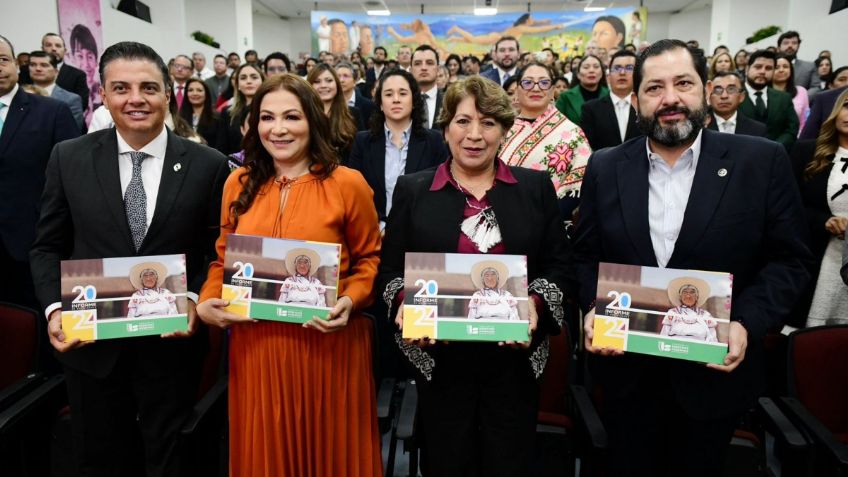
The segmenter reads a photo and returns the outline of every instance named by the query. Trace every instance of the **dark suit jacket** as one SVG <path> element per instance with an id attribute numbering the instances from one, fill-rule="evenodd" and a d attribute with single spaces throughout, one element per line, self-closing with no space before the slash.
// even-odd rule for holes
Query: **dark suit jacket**
<path id="1" fill-rule="evenodd" d="M 51 97 L 60 101 L 68 105 L 80 131 L 84 131 L 85 126 L 84 119 L 84 111 L 81 98 L 77 95 L 68 91 L 57 85 L 55 85 L 52 92 Z"/>
<path id="2" fill-rule="evenodd" d="M 614 105 L 610 96 L 605 96 L 582 104 L 582 122 L 580 126 L 586 135 L 592 150 L 596 150 L 622 144 Z M 637 114 L 635 110 L 631 105 L 630 113 L 625 134 L 625 141 L 641 135 L 636 122 Z"/>
<path id="3" fill-rule="evenodd" d="M 374 193 L 374 202 L 380 221 L 387 221 L 386 208 L 385 158 L 386 142 L 385 135 L 374 136 L 369 130 L 357 133 L 347 166 L 360 171 Z M 409 139 L 405 170 L 404 174 L 409 174 L 424 170 L 442 163 L 448 157 L 449 152 L 442 136 L 439 132 L 432 130 L 425 130 L 423 134 L 411 134 Z"/>
<path id="4" fill-rule="evenodd" d="M 235 122 L 231 121 L 231 106 L 222 110 L 218 119 L 216 137 L 216 143 L 210 145 L 225 155 L 229 155 L 242 150 L 241 143 L 243 138 L 240 130 L 243 119 L 249 112 L 249 108 L 245 108 L 242 113 L 241 118 Z"/>
<path id="5" fill-rule="evenodd" d="M 791 97 L 788 93 L 768 87 L 766 92 L 767 100 L 767 107 L 766 118 L 758 118 L 755 112 L 754 98 L 748 95 L 738 109 L 741 113 L 754 120 L 765 122 L 767 129 L 766 137 L 783 144 L 788 153 L 796 140 L 799 127 L 799 120 L 794 108 Z"/>
<path id="6" fill-rule="evenodd" d="M 570 120 L 582 128 L 582 107 L 585 101 L 580 86 L 576 86 L 561 93 L 555 104 L 558 110 Z M 598 100 L 609 95 L 609 90 L 607 86 L 602 84 L 599 88 Z"/>
<path id="7" fill-rule="evenodd" d="M 81 97 L 83 110 L 87 110 L 89 103 L 89 95 L 90 93 L 85 72 L 70 65 L 64 63 L 59 71 L 56 80 L 56 84 L 67 90 Z"/>
<path id="8" fill-rule="evenodd" d="M 79 136 L 80 132 L 67 105 L 58 100 L 29 94 L 19 88 L 10 105 L 0 137 L 0 239 L 10 255 L 17 261 L 27 261 L 30 247 L 34 240 L 41 196 L 45 180 L 45 171 L 51 151 L 56 143 Z"/>
<path id="9" fill-rule="evenodd" d="M 500 79 L 499 70 L 493 67 L 493 68 L 483 71 L 480 74 L 481 77 L 492 80 L 499 85 L 503 85 Z"/>
<path id="10" fill-rule="evenodd" d="M 747 136 L 723 134 L 703 130 L 701 150 L 682 226 L 667 268 L 728 272 L 733 274 L 732 320 L 741 320 L 748 331 L 748 347 L 744 361 L 730 374 L 709 369 L 698 363 L 629 353 L 621 357 L 590 356 L 592 376 L 604 387 L 605 395 L 615 399 L 628 399 L 642 373 L 661 373 L 670 377 L 674 391 L 672 398 L 693 418 L 704 419 L 736 415 L 742 412 L 761 391 L 764 384 L 761 341 L 768 330 L 780 327 L 797 299 L 800 290 L 810 279 L 807 267 L 812 258 L 808 245 L 801 202 L 785 149 L 770 141 Z M 657 267 L 648 218 L 649 199 L 648 160 L 644 139 L 635 139 L 617 147 L 596 152 L 590 161 L 582 184 L 580 217 L 575 234 L 575 253 L 580 289 L 580 304 L 585 311 L 595 298 L 599 262 L 606 262 Z"/>
<path id="11" fill-rule="evenodd" d="M 801 86 L 809 90 L 820 83 L 821 81 L 814 62 L 796 59 L 793 64 L 795 73 L 794 74 L 794 84 L 797 86 Z"/>
<path id="12" fill-rule="evenodd" d="M 438 126 L 438 121 L 440 113 L 441 115 L 442 106 L 444 98 L 444 91 L 437 89 L 436 103 L 434 116 L 433 119 L 433 124 L 431 125 L 431 129 L 440 130 Z M 425 117 L 425 121 L 429 118 Z M 425 123 L 425 127 L 427 126 Z"/>
<path id="13" fill-rule="evenodd" d="M 751 119 L 740 113 L 737 113 L 736 125 L 735 130 L 735 134 L 745 135 L 759 137 L 766 137 L 767 128 L 766 125 L 758 121 Z M 716 115 L 712 114 L 712 119 L 708 128 L 713 131 L 718 131 Z"/>
<path id="14" fill-rule="evenodd" d="M 534 339 L 535 343 L 547 332 L 556 332 L 562 319 L 562 300 L 572 296 L 573 284 L 572 251 L 563 227 L 554 189 L 547 173 L 516 167 L 507 166 L 517 180 L 516 184 L 496 183 L 487 195 L 500 227 L 506 254 L 527 255 L 527 279 L 533 289 L 532 282 L 539 278 L 547 280 L 543 299 L 550 304 L 555 301 L 561 315 L 554 322 L 553 307 L 539 310 L 539 332 Z M 393 205 L 387 224 L 376 288 L 381 295 L 391 281 L 403 276 L 405 252 L 437 252 L 456 253 L 459 241 L 460 228 L 466 203 L 464 194 L 449 184 L 436 191 L 430 191 L 436 168 L 399 177 L 393 197 Z M 427 351 L 438 354 L 437 350 Z"/>
<path id="15" fill-rule="evenodd" d="M 114 128 L 95 132 L 61 144 L 54 149 L 49 163 L 41 217 L 38 224 L 37 238 L 30 254 L 34 283 L 40 302 L 46 307 L 60 300 L 60 260 L 155 255 L 185 253 L 188 291 L 199 292 L 205 279 L 208 263 L 217 256 L 213 245 L 219 234 L 220 210 L 223 185 L 229 173 L 226 159 L 214 150 L 179 137 L 169 131 L 163 170 L 153 220 L 139 251 L 135 250 L 125 212 L 119 176 L 117 134 Z M 124 346 L 132 346 L 125 340 L 106 340 L 59 355 L 59 359 L 66 365 L 95 377 L 104 377 L 110 372 Z M 186 359 L 186 353 L 198 352 L 203 340 L 199 335 L 189 339 L 140 338 L 150 350 L 149 359 L 158 362 L 164 370 L 176 360 Z"/>
<path id="16" fill-rule="evenodd" d="M 375 108 L 375 103 L 357 91 L 354 106 L 359 110 L 364 127 L 359 130 L 362 131 L 369 129 L 371 116 Z"/>
<path id="17" fill-rule="evenodd" d="M 815 100 L 812 104 L 810 112 L 804 127 L 798 139 L 816 139 L 822 124 L 831 113 L 837 99 L 846 89 L 846 87 L 836 89 L 822 92 L 816 95 Z"/>

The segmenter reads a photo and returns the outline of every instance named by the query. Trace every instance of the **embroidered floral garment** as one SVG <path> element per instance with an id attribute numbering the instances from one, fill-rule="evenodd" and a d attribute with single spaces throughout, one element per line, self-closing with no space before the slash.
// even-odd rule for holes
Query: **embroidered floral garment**
<path id="1" fill-rule="evenodd" d="M 588 159 L 592 151 L 582 130 L 551 105 L 544 113 L 531 122 L 517 118 L 513 126 L 506 135 L 505 142 L 500 154 L 501 159 L 510 165 L 548 172 L 552 179 L 558 198 L 569 197 L 578 197 Z"/>

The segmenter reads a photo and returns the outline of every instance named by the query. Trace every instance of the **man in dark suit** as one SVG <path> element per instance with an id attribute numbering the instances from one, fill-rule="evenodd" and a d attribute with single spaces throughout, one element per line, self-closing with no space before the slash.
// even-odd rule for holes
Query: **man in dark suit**
<path id="1" fill-rule="evenodd" d="M 738 420 L 763 389 L 762 340 L 767 330 L 779 328 L 809 277 L 806 267 L 813 259 L 806 243 L 804 212 L 785 150 L 772 142 L 740 135 L 725 135 L 702 129 L 707 112 L 705 97 L 706 66 L 701 52 L 689 49 L 679 40 L 661 40 L 648 47 L 638 58 L 634 81 L 641 126 L 649 139 L 636 139 L 596 153 L 588 166 L 581 190 L 581 213 L 576 232 L 575 253 L 580 289 L 579 304 L 586 313 L 584 328 L 592 378 L 603 389 L 603 420 L 609 434 L 611 476 L 714 476 L 722 473 L 724 454 Z M 698 363 L 592 347 L 595 297 L 599 262 L 733 273 L 733 300 L 729 328 L 729 349 L 723 365 Z"/>
<path id="2" fill-rule="evenodd" d="M 416 48 L 412 55 L 412 74 L 417 82 L 424 100 L 424 108 L 426 119 L 425 127 L 429 129 L 438 128 L 437 121 L 440 115 L 444 93 L 439 91 L 436 83 L 439 61 L 439 56 L 437 51 L 429 45 L 424 44 Z"/>
<path id="3" fill-rule="evenodd" d="M 66 104 L 71 111 L 79 130 L 84 131 L 85 124 L 81 99 L 77 95 L 66 90 L 55 83 L 57 72 L 57 61 L 50 55 L 42 51 L 33 51 L 30 56 L 30 62 L 28 67 L 33 84 L 38 87 L 43 89 L 49 96 Z"/>
<path id="4" fill-rule="evenodd" d="M 193 301 L 205 278 L 208 263 L 215 255 L 214 242 L 218 235 L 221 194 L 229 169 L 224 155 L 175 135 L 164 126 L 170 95 L 167 66 L 150 47 L 132 41 L 112 45 L 101 55 L 102 97 L 113 118 L 116 128 L 99 131 L 55 147 L 48 166 L 42 213 L 38 225 L 37 238 L 30 255 L 37 293 L 48 317 L 49 340 L 64 367 L 70 405 L 73 442 L 77 464 L 91 475 L 134 475 L 142 467 L 148 476 L 183 476 L 177 444 L 181 425 L 192 409 L 197 391 L 206 329 L 198 327 Z M 60 260 L 158 255 L 186 254 L 189 331 L 160 336 L 81 343 L 77 340 L 66 342 L 61 326 Z"/>
<path id="5" fill-rule="evenodd" d="M 18 84 L 18 70 L 12 45 L 8 40 L 0 36 L 0 266 L 4 272 L 0 276 L 0 300 L 37 308 L 37 302 L 32 283 L 28 254 L 34 239 L 41 194 L 44 186 L 46 166 L 52 147 L 59 142 L 79 136 L 80 132 L 67 105 L 54 99 L 28 94 Z"/>
<path id="6" fill-rule="evenodd" d="M 58 61 L 58 75 L 56 79 L 56 84 L 65 89 L 80 96 L 84 110 L 88 110 L 89 98 L 89 89 L 85 72 L 81 70 L 69 65 L 64 62 L 66 51 L 65 43 L 62 37 L 54 33 L 46 33 L 42 39 L 42 50 L 50 54 Z"/>
<path id="7" fill-rule="evenodd" d="M 497 41 L 493 49 L 493 59 L 494 67 L 479 74 L 483 77 L 489 79 L 503 86 L 507 79 L 515 75 L 518 69 L 517 63 L 519 58 L 520 47 L 517 38 L 510 36 L 504 36 Z"/>
<path id="8" fill-rule="evenodd" d="M 358 80 L 358 70 L 350 63 L 346 61 L 341 61 L 335 67 L 336 71 L 345 100 L 348 106 L 355 108 L 359 111 L 360 124 L 358 124 L 358 130 L 363 131 L 369 128 L 369 122 L 374 109 L 374 103 L 357 91 L 356 84 Z"/>
<path id="9" fill-rule="evenodd" d="M 584 103 L 582 107 L 582 122 L 581 126 L 593 150 L 616 146 L 641 134 L 636 123 L 636 112 L 631 104 L 631 97 L 633 89 L 633 70 L 635 66 L 636 58 L 635 54 L 626 50 L 621 50 L 614 54 L 611 60 L 610 72 L 607 78 L 610 88 L 610 95 Z"/>
<path id="10" fill-rule="evenodd" d="M 735 72 L 717 72 L 707 86 L 707 93 L 712 111 L 711 121 L 708 128 L 714 131 L 733 134 L 739 134 L 760 137 L 765 137 L 767 130 L 765 124 L 753 120 L 738 112 L 739 105 L 744 101 L 746 91 L 742 84 L 742 78 Z"/>
<path id="11" fill-rule="evenodd" d="M 798 140 L 817 139 L 822 124 L 831 113 L 835 104 L 837 98 L 845 91 L 846 87 L 842 87 L 837 89 L 821 92 L 816 97 L 816 101 L 812 103 L 811 109 L 808 118 Z"/>
<path id="12" fill-rule="evenodd" d="M 791 97 L 788 93 L 776 90 L 768 86 L 772 80 L 776 61 L 774 53 L 767 50 L 759 50 L 750 55 L 746 73 L 746 97 L 739 108 L 741 113 L 755 120 L 766 124 L 767 130 L 766 137 L 782 144 L 789 151 L 797 138 L 799 126 L 799 120 L 794 108 Z"/>
<path id="13" fill-rule="evenodd" d="M 387 58 L 387 50 L 381 46 L 374 47 L 372 59 L 374 63 L 374 67 L 366 69 L 366 78 L 364 90 L 366 97 L 371 98 L 371 91 L 382 73 L 384 69 Z"/>

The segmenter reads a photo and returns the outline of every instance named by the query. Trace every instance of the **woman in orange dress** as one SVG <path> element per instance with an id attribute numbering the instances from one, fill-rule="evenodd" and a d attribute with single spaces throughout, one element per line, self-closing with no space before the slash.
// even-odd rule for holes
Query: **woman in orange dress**
<path id="1" fill-rule="evenodd" d="M 204 322 L 230 330 L 229 414 L 230 424 L 230 474 L 234 476 L 381 476 L 382 470 L 371 357 L 372 327 L 360 311 L 370 304 L 372 286 L 379 262 L 380 236 L 371 190 L 359 172 L 338 165 L 335 151 L 326 138 L 331 137 L 321 100 L 308 83 L 292 74 L 266 80 L 257 93 L 250 113 L 250 128 L 245 138 L 246 164 L 230 175 L 223 193 L 221 235 L 216 244 L 218 258 L 210 267 L 197 310 Z M 227 302 L 221 299 L 225 245 L 229 233 L 336 243 L 342 244 L 338 300 L 327 321 L 315 319 L 303 325 L 246 319 L 224 310 Z"/>

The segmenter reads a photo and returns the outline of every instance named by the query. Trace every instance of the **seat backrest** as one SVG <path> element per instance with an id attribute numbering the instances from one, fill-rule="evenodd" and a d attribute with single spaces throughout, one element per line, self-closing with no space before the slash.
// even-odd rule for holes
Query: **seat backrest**
<path id="1" fill-rule="evenodd" d="M 39 317 L 38 313 L 31 309 L 8 303 L 0 302 L 0 364 L 0 390 L 16 382 L 35 370 L 35 361 L 37 354 L 37 321 Z"/>
<path id="2" fill-rule="evenodd" d="M 800 330 L 790 335 L 788 349 L 788 393 L 796 398 L 820 421 L 832 432 L 837 435 L 848 432 L 848 325 L 831 325 Z"/>
<path id="3" fill-rule="evenodd" d="M 559 335 L 549 337 L 550 343 L 550 352 L 541 382 L 540 390 L 539 411 L 562 415 L 567 414 L 566 400 L 568 392 L 569 372 L 571 361 L 571 353 L 570 344 L 567 332 L 563 329 Z"/>

